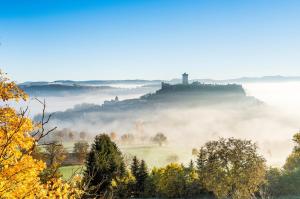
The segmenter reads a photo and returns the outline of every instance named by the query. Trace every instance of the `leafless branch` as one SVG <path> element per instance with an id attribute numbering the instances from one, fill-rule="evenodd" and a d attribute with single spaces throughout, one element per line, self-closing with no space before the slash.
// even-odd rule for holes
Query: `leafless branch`
<path id="1" fill-rule="evenodd" d="M 42 110 L 41 119 L 38 123 L 39 127 L 36 132 L 33 132 L 32 135 L 36 139 L 36 143 L 39 143 L 41 139 L 45 138 L 48 135 L 57 129 L 57 127 L 56 126 L 48 130 L 45 127 L 50 121 L 52 114 L 48 114 L 47 116 L 46 109 L 46 104 L 45 99 L 42 101 L 37 98 L 35 98 L 42 106 Z M 45 143 L 41 145 L 46 145 L 50 143 Z"/>

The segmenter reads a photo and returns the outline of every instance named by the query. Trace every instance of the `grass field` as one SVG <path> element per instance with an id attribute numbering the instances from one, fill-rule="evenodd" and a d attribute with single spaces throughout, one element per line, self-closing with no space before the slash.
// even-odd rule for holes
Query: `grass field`
<path id="1" fill-rule="evenodd" d="M 164 146 L 160 147 L 156 145 L 150 146 L 124 146 L 119 148 L 125 156 L 131 160 L 133 156 L 137 156 L 138 158 L 146 161 L 148 168 L 158 167 L 162 167 L 171 162 L 175 162 L 177 161 L 181 163 L 188 163 L 192 159 L 191 150 L 186 149 L 182 149 L 168 146 Z M 79 174 L 82 170 L 82 166 L 64 166 L 59 169 L 62 174 L 64 179 L 69 179 L 75 171 Z M 65 142 L 64 146 L 67 150 L 67 151 L 71 152 L 74 143 L 70 142 Z"/>
<path id="2" fill-rule="evenodd" d="M 120 148 L 123 154 L 130 156 L 128 157 L 136 156 L 140 159 L 141 159 L 145 160 L 149 168 L 156 167 L 161 167 L 171 162 L 177 162 L 188 163 L 192 158 L 191 150 L 187 149 L 183 149 L 167 146 L 158 147 L 160 146 L 129 146 L 127 147 L 122 147 Z"/>
<path id="3" fill-rule="evenodd" d="M 83 170 L 83 166 L 79 165 L 76 165 L 72 166 L 64 166 L 59 168 L 59 170 L 62 175 L 64 180 L 69 180 L 72 176 L 73 174 L 74 176 L 74 172 L 76 174 L 80 174 Z"/>
<path id="4" fill-rule="evenodd" d="M 66 151 L 71 152 L 73 152 L 73 149 L 75 142 L 71 141 L 67 141 L 62 143 Z M 89 144 L 91 144 L 90 142 Z"/>
<path id="5" fill-rule="evenodd" d="M 137 156 L 139 160 L 140 159 L 145 160 L 148 167 L 150 169 L 154 167 L 161 167 L 166 165 L 172 162 L 178 162 L 186 164 L 193 158 L 190 149 L 184 149 L 180 147 L 164 146 L 150 145 L 144 146 L 146 145 L 135 145 L 133 146 L 120 146 L 120 149 L 124 156 L 130 161 L 132 160 L 133 156 Z M 78 173 L 82 172 L 83 166 L 78 165 L 76 166 L 64 166 L 60 168 L 60 172 L 62 173 L 63 179 L 68 180 L 74 173 L 74 172 Z M 69 153 L 73 151 L 74 142 L 64 142 L 63 144 L 65 148 Z"/>
<path id="6" fill-rule="evenodd" d="M 179 147 L 171 146 L 161 146 L 161 147 L 157 145 L 129 145 L 127 146 L 119 146 L 119 147 L 121 151 L 125 156 L 130 157 L 136 156 L 140 159 L 141 159 L 145 160 L 149 168 L 156 167 L 160 167 L 164 166 L 169 163 L 172 162 L 188 163 L 193 157 L 192 156 L 191 149 Z M 73 150 L 74 142 L 64 142 L 63 144 L 65 148 L 68 152 L 72 152 Z"/>

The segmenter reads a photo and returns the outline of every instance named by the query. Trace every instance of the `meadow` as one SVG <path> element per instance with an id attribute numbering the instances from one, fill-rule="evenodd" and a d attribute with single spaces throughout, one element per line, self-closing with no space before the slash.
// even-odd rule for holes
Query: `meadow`
<path id="1" fill-rule="evenodd" d="M 63 179 L 66 180 L 70 180 L 73 176 L 77 174 L 81 174 L 83 172 L 84 168 L 84 166 L 82 165 L 71 165 L 69 166 L 63 166 L 59 168 L 59 172 L 61 173 Z"/>
<path id="2" fill-rule="evenodd" d="M 127 145 L 128 146 L 121 146 L 120 149 L 124 155 L 124 159 L 130 163 L 133 157 L 135 156 L 139 159 L 143 159 L 146 161 L 147 165 L 150 169 L 154 167 L 162 167 L 172 162 L 182 162 L 187 164 L 190 160 L 194 158 L 191 151 L 187 149 L 181 148 L 177 148 L 173 146 L 141 145 L 135 145 L 131 146 Z M 75 173 L 80 174 L 83 170 L 83 165 L 70 165 L 68 166 L 62 166 L 60 169 L 61 175 L 62 173 L 64 179 L 69 179 Z M 69 152 L 73 151 L 74 142 L 64 142 L 63 144 L 65 149 Z"/>

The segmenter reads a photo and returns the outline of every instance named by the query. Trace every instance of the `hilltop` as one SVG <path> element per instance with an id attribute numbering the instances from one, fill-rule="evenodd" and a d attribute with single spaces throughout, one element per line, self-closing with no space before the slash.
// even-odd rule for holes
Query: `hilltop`
<path id="1" fill-rule="evenodd" d="M 101 117 L 107 118 L 108 117 L 113 120 L 117 118 L 119 113 L 126 116 L 126 112 L 137 111 L 139 112 L 151 110 L 162 110 L 168 108 L 176 108 L 207 106 L 232 105 L 236 106 L 253 105 L 262 103 L 253 97 L 246 96 L 245 92 L 242 86 L 237 84 L 206 84 L 195 82 L 187 85 L 179 84 L 174 85 L 163 83 L 160 89 L 153 93 L 149 93 L 138 98 L 124 100 L 114 99 L 105 101 L 103 104 L 80 104 L 71 109 L 55 112 L 53 118 L 61 121 L 76 120 L 80 118 L 86 117 L 87 114 L 92 113 L 102 113 Z M 109 113 L 109 116 L 105 115 Z"/>

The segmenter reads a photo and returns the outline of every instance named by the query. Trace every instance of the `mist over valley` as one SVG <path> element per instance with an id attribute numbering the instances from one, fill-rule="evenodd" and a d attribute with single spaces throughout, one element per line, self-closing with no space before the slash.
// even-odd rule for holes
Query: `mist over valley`
<path id="1" fill-rule="evenodd" d="M 134 146 L 151 145 L 148 140 L 158 132 L 164 133 L 168 139 L 167 147 L 179 149 L 191 153 L 187 155 L 179 151 L 179 160 L 186 162 L 192 157 L 191 150 L 199 147 L 209 140 L 213 140 L 223 137 L 233 137 L 252 140 L 256 142 L 261 152 L 271 165 L 283 165 L 286 156 L 292 151 L 292 143 L 291 138 L 294 133 L 298 131 L 300 120 L 297 111 L 299 107 L 296 102 L 300 99 L 300 95 L 296 95 L 295 91 L 300 88 L 300 81 L 289 81 L 289 79 L 277 81 L 269 77 L 273 81 L 268 81 L 262 78 L 244 82 L 236 81 L 236 83 L 241 84 L 243 91 L 234 92 L 234 96 L 218 93 L 217 95 L 203 91 L 196 92 L 181 92 L 177 95 L 171 94 L 164 98 L 156 99 L 158 95 L 154 95 L 161 87 L 161 81 L 134 80 L 130 81 L 99 81 L 77 82 L 63 81 L 48 83 L 23 83 L 21 88 L 30 94 L 31 98 L 29 102 L 32 117 L 38 118 L 42 106 L 33 98 L 45 99 L 47 104 L 47 113 L 54 113 L 50 124 L 60 129 L 67 128 L 76 131 L 86 131 L 91 137 L 103 132 L 109 133 L 114 132 L 120 137 L 127 134 L 135 135 L 135 140 L 128 145 Z M 225 85 L 234 81 L 214 81 L 202 80 L 207 85 L 212 84 Z M 170 81 L 163 81 L 175 85 L 181 80 L 175 79 Z M 117 95 L 118 101 L 114 101 Z"/>

